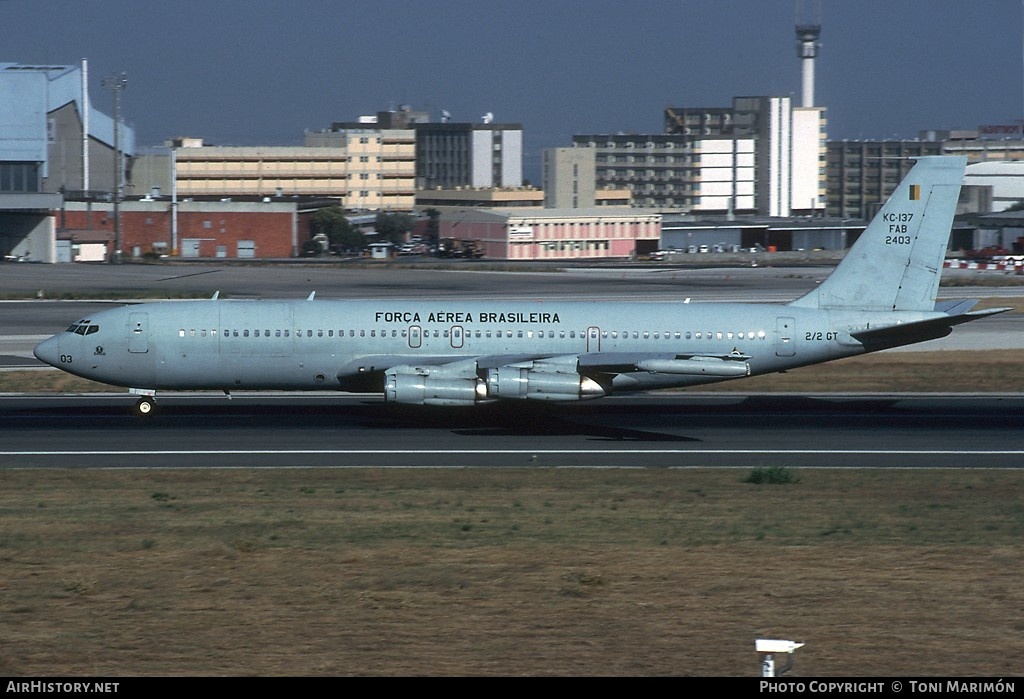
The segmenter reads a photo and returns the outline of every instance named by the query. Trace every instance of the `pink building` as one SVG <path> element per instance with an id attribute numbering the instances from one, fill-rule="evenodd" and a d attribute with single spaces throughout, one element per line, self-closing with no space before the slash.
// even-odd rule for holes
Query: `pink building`
<path id="1" fill-rule="evenodd" d="M 597 207 L 588 209 L 553 209 L 531 208 L 496 209 L 444 209 L 440 219 L 440 237 L 476 241 L 486 258 L 517 260 L 550 260 L 584 258 L 628 258 L 637 253 L 646 253 L 658 248 L 661 235 L 661 215 L 657 212 L 625 207 Z"/>

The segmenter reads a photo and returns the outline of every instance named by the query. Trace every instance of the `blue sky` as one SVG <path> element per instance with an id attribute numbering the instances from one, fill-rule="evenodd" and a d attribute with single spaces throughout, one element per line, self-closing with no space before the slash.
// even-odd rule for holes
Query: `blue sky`
<path id="1" fill-rule="evenodd" d="M 222 145 L 298 145 L 305 129 L 317 130 L 402 103 L 434 113 L 447 109 L 456 121 L 475 121 L 488 111 L 499 121 L 524 125 L 527 176 L 536 178 L 541 148 L 570 145 L 573 133 L 660 132 L 665 106 L 727 106 L 738 95 L 791 95 L 799 102 L 801 69 L 795 53 L 795 0 L 512 0 L 378 0 L 358 2 L 327 0 L 178 0 L 156 3 L 134 0 L 0 0 L 0 62 L 68 64 L 88 58 L 92 97 L 101 108 L 111 95 L 99 86 L 104 75 L 125 70 L 130 81 L 122 102 L 122 114 L 136 128 L 138 145 L 154 145 L 175 136 L 194 136 Z M 816 103 L 827 108 L 828 138 L 915 137 L 920 130 L 1012 123 L 1024 117 L 1024 49 L 1022 45 L 1022 0 L 823 0 L 821 47 L 817 64 Z M 804 16 L 815 0 L 803 0 Z"/>

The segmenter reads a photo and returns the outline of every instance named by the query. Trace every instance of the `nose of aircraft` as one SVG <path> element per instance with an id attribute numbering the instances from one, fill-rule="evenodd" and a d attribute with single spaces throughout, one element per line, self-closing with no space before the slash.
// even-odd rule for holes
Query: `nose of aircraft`
<path id="1" fill-rule="evenodd" d="M 37 359 L 52 366 L 58 366 L 59 360 L 59 342 L 58 337 L 54 336 L 41 342 L 34 348 L 33 353 Z"/>

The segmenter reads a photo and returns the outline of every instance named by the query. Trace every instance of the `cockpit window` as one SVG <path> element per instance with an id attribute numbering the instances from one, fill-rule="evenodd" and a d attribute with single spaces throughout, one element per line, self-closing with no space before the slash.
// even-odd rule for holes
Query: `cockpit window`
<path id="1" fill-rule="evenodd" d="M 91 322 L 87 320 L 73 324 L 67 328 L 66 332 L 82 335 L 92 334 L 98 332 L 100 326 L 93 324 L 88 324 Z"/>

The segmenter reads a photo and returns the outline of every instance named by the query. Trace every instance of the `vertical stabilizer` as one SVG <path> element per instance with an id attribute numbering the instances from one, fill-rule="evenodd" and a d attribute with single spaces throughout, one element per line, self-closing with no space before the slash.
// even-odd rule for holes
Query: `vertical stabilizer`
<path id="1" fill-rule="evenodd" d="M 789 305 L 830 309 L 886 311 L 933 311 L 943 262 L 966 165 L 966 156 L 926 156 L 920 158 L 833 272 L 813 291 L 794 301 Z"/>

